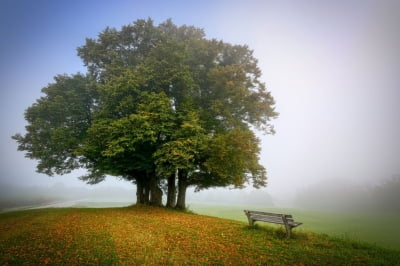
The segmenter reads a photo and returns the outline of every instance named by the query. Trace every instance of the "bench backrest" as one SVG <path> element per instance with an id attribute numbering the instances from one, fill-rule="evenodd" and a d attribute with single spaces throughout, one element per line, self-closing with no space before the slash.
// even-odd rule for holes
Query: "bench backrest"
<path id="1" fill-rule="evenodd" d="M 246 215 L 252 219 L 255 220 L 268 222 L 280 224 L 284 224 L 286 222 L 284 221 L 290 222 L 292 221 L 293 223 L 293 219 L 291 215 L 284 214 L 270 213 L 257 211 L 253 211 L 245 210 Z"/>

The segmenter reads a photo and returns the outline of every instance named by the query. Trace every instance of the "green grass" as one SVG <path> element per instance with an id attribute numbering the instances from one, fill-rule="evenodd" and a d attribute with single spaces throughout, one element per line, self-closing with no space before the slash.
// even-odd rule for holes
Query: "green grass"
<path id="1" fill-rule="evenodd" d="M 132 265 L 139 264 L 152 265 L 157 264 L 166 265 L 170 264 L 175 265 L 189 264 L 200 265 L 266 265 L 323 265 L 327 264 L 340 265 L 398 265 L 400 258 L 400 252 L 364 243 L 302 231 L 295 231 L 292 239 L 286 239 L 283 229 L 266 226 L 249 227 L 243 222 L 193 214 L 153 207 L 133 206 L 134 207 L 97 209 L 89 208 L 43 209 L 4 213 L 0 214 L 0 265 L 19 265 L 24 264 L 35 265 L 52 264 L 75 265 Z"/>
<path id="2" fill-rule="evenodd" d="M 383 246 L 400 250 L 400 213 L 335 213 L 311 211 L 294 209 L 272 208 L 267 208 L 258 206 L 244 206 L 197 204 L 190 204 L 190 209 L 197 213 L 245 222 L 247 222 L 247 219 L 243 212 L 244 209 L 257 210 L 281 213 L 292 214 L 295 220 L 304 224 L 294 230 L 299 232 L 308 231 L 327 234 L 331 236 L 361 241 L 365 241 Z"/>

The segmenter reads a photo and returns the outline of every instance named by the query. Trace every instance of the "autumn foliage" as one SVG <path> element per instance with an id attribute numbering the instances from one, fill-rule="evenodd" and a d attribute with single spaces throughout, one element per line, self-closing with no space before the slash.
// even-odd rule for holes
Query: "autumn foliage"
<path id="1" fill-rule="evenodd" d="M 378 263 L 394 266 L 400 259 L 400 253 L 379 248 L 309 233 L 295 232 L 294 238 L 287 240 L 283 230 L 266 227 L 248 227 L 245 223 L 175 211 L 162 208 L 143 206 L 136 206 L 125 208 L 99 209 L 48 209 L 0 214 L 0 265 L 58 265 L 135 265 L 139 264 L 150 265 L 266 265 L 323 265 L 331 263 L 337 265 L 362 265 Z"/>

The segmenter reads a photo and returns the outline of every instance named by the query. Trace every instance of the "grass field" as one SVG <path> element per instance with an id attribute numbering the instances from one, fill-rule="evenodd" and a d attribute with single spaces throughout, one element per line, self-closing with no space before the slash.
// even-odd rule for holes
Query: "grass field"
<path id="1" fill-rule="evenodd" d="M 383 246 L 400 250 L 400 213 L 332 213 L 293 209 L 273 208 L 269 208 L 253 206 L 239 206 L 192 203 L 189 208 L 199 214 L 207 215 L 240 221 L 247 222 L 247 219 L 243 211 L 245 209 L 265 211 L 280 213 L 292 214 L 296 220 L 304 223 L 294 230 L 299 232 L 306 231 L 328 234 L 331 236 L 348 239 L 365 241 Z"/>
<path id="2" fill-rule="evenodd" d="M 160 208 L 137 206 L 122 208 L 76 208 L 42 209 L 4 213 L 0 214 L 0 265 L 19 265 L 23 264 L 38 265 L 55 264 L 74 265 L 83 264 L 112 265 L 119 264 L 132 265 L 139 264 L 152 265 L 156 264 L 237 265 L 258 265 L 262 264 L 277 265 L 323 265 L 327 264 L 340 265 L 397 265 L 400 260 L 400 252 L 358 242 L 300 231 L 295 233 L 292 239 L 286 239 L 284 230 L 261 226 L 249 227 L 242 222 L 180 212 Z"/>

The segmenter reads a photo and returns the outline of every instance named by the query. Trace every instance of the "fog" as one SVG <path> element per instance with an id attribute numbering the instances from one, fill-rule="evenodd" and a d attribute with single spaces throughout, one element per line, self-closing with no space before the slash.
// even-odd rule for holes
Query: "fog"
<path id="1" fill-rule="evenodd" d="M 76 206 L 89 207 L 127 206 L 134 204 L 135 192 L 133 188 L 129 189 L 118 187 L 95 187 L 91 188 L 81 187 L 68 187 L 61 183 L 57 183 L 49 187 L 41 186 L 31 186 L 13 185 L 2 183 L 0 190 L 0 211 L 8 211 L 18 209 L 24 209 L 50 207 L 72 207 Z"/>
<path id="2" fill-rule="evenodd" d="M 244 190 L 234 189 L 230 190 L 224 189 L 213 189 L 197 192 L 193 189 L 188 189 L 188 202 L 189 210 L 191 204 L 238 206 L 260 208 L 287 207 L 306 210 L 313 210 L 327 212 L 354 212 L 358 213 L 373 212 L 400 212 L 400 175 L 387 180 L 381 184 L 360 186 L 345 180 L 333 179 L 318 183 L 298 191 L 294 197 L 289 196 L 286 202 L 278 198 L 274 199 L 265 189 L 248 189 Z M 0 185 L 0 212 L 22 209 L 53 207 L 121 207 L 135 204 L 136 196 L 136 189 L 132 186 L 131 188 L 106 186 L 100 187 L 93 186 L 89 187 L 69 187 L 60 182 L 50 186 L 30 186 L 12 185 L 4 183 Z"/>
<path id="3" fill-rule="evenodd" d="M 178 25 L 186 24 L 204 28 L 208 38 L 215 38 L 236 44 L 247 44 L 253 50 L 263 74 L 263 79 L 276 100 L 276 108 L 280 115 L 273 123 L 277 133 L 273 136 L 258 134 L 262 142 L 261 162 L 268 170 L 268 187 L 258 191 L 248 188 L 244 190 L 215 189 L 198 193 L 189 192 L 187 203 L 201 201 L 232 204 L 255 204 L 324 210 L 378 209 L 388 205 L 390 210 L 395 210 L 396 194 L 400 194 L 398 178 L 400 171 L 400 56 L 398 48 L 400 44 L 400 2 L 387 0 L 379 1 L 316 1 L 310 0 L 288 1 L 119 1 L 90 3 L 92 1 L 0 1 L 0 30 L 2 37 L 0 48 L 0 172 L 1 200 L 12 207 L 18 202 L 42 203 L 91 199 L 108 201 L 133 203 L 135 199 L 135 185 L 109 176 L 103 184 L 89 186 L 78 180 L 81 170 L 65 176 L 50 177 L 35 173 L 36 162 L 25 158 L 11 138 L 15 133 L 23 133 L 26 124 L 23 117 L 24 110 L 35 102 L 41 95 L 40 90 L 50 82 L 55 74 L 85 72 L 85 68 L 76 54 L 76 48 L 84 43 L 86 37 L 94 37 L 107 26 L 118 28 L 137 19 L 151 17 L 158 23 L 170 18 Z"/>
<path id="4" fill-rule="evenodd" d="M 380 184 L 376 185 L 361 186 L 352 183 L 346 180 L 327 180 L 327 181 L 315 184 L 298 192 L 293 201 L 293 208 L 315 210 L 329 212 L 355 212 L 359 213 L 368 212 L 391 212 L 400 213 L 400 205 L 397 203 L 400 202 L 400 176 L 396 176 Z"/>
<path id="5" fill-rule="evenodd" d="M 68 187 L 61 183 L 57 183 L 51 186 L 29 186 L 13 185 L 2 183 L 0 189 L 0 211 L 7 211 L 19 209 L 41 208 L 48 207 L 93 207 L 128 206 L 136 203 L 136 190 L 133 185 L 130 189 L 122 187 L 99 187 L 93 186 L 89 188 L 83 187 Z M 270 207 L 275 206 L 269 194 L 262 190 L 253 190 L 245 191 L 239 190 L 211 189 L 201 192 L 197 192 L 193 189 L 188 189 L 189 204 L 194 203 L 217 205 L 232 205 Z M 166 200 L 164 197 L 164 204 Z"/>

